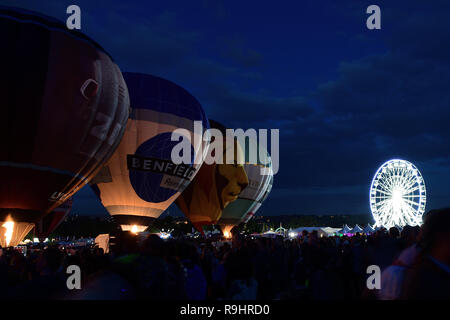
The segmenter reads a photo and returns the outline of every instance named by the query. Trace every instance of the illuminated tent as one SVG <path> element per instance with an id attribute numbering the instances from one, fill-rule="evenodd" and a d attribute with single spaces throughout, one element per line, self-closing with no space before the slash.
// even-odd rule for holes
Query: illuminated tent
<path id="1" fill-rule="evenodd" d="M 324 227 L 320 228 L 325 232 L 326 232 L 328 236 L 332 236 L 339 232 L 340 228 Z"/>
<path id="2" fill-rule="evenodd" d="M 374 232 L 376 230 L 372 229 L 374 228 L 369 225 L 371 224 L 367 224 L 366 228 L 365 226 L 362 232 L 368 234 L 370 234 Z"/>
<path id="3" fill-rule="evenodd" d="M 236 201 L 232 202 L 223 210 L 222 215 L 218 222 L 223 228 L 224 235 L 228 235 L 233 227 L 238 225 L 242 222 L 247 222 L 257 211 L 270 192 L 273 182 L 273 175 L 271 159 L 266 149 L 259 145 L 257 141 L 253 139 L 247 138 L 245 144 L 245 160 L 244 169 L 247 175 L 249 183 L 245 189 L 240 193 Z M 257 157 L 251 160 L 250 152 Z"/>
<path id="4" fill-rule="evenodd" d="M 343 234 L 351 233 L 350 232 L 351 230 L 347 224 L 346 223 L 342 229 L 338 231 L 338 233 Z"/>
<path id="5" fill-rule="evenodd" d="M 210 163 L 205 162 L 201 167 L 198 173 L 193 180 L 183 192 L 177 200 L 176 203 L 181 210 L 195 227 L 199 231 L 203 232 L 202 226 L 214 224 L 221 218 L 223 210 L 231 203 L 235 201 L 248 184 L 248 177 L 242 164 L 244 159 L 244 155 L 243 150 L 239 142 L 231 138 L 227 139 L 225 135 L 225 127 L 219 123 L 210 120 L 211 128 L 221 132 L 222 140 L 212 141 L 207 154 L 212 154 L 214 151 L 215 156 Z M 227 149 L 234 153 L 235 162 L 228 164 L 226 160 Z"/>
<path id="6" fill-rule="evenodd" d="M 276 232 L 272 231 L 268 231 L 263 233 L 259 236 L 266 238 L 275 238 L 280 236 L 280 234 Z"/>
<path id="7" fill-rule="evenodd" d="M 361 233 L 363 230 L 357 223 L 354 228 L 349 232 L 355 234 L 357 233 Z"/>
<path id="8" fill-rule="evenodd" d="M 150 75 L 135 73 L 123 73 L 129 90 L 131 105 L 131 112 L 124 136 L 117 150 L 93 181 L 93 188 L 104 206 L 124 231 L 142 232 L 169 207 L 195 176 L 204 159 L 204 154 L 207 150 L 207 141 L 202 140 L 204 131 L 210 127 L 204 111 L 199 102 L 183 88 L 167 80 Z M 172 141 L 172 132 L 182 129 L 185 138 L 190 138 L 188 161 L 184 163 L 176 164 L 172 161 L 172 151 L 180 141 Z M 195 130 L 195 120 L 200 130 Z M 180 139 L 181 135 L 173 135 Z"/>
<path id="9" fill-rule="evenodd" d="M 0 53 L 0 64 L 4 81 L 1 86 L 0 145 L 0 241 L 9 245 L 16 245 L 38 220 L 69 198 L 93 177 L 113 152 L 121 139 L 128 115 L 129 102 L 128 91 L 119 69 L 107 52 L 81 32 L 68 30 L 65 23 L 37 13 L 21 9 L 0 7 L 0 28 L 2 37 L 2 49 Z"/>

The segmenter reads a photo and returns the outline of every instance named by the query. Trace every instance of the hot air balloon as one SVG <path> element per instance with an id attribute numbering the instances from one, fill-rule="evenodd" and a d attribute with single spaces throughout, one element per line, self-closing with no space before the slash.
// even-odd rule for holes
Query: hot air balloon
<path id="1" fill-rule="evenodd" d="M 271 169 L 271 158 L 267 151 L 255 140 L 247 138 L 245 148 L 245 160 L 244 169 L 248 177 L 249 183 L 247 187 L 242 191 L 236 201 L 232 202 L 224 209 L 221 217 L 217 224 L 222 226 L 222 230 L 225 237 L 230 237 L 232 228 L 238 225 L 242 222 L 247 222 L 255 214 L 270 191 L 273 181 L 273 173 Z M 254 159 L 251 159 L 249 152 L 256 153 Z M 263 168 L 268 170 L 262 170 Z"/>
<path id="2" fill-rule="evenodd" d="M 128 92 L 120 71 L 109 55 L 96 43 L 80 32 L 67 30 L 65 23 L 34 12 L 14 8 L 0 7 L 0 31 L 2 46 L 0 53 L 0 64 L 2 69 L 0 132 L 0 238 L 7 239 L 6 245 L 12 245 L 28 231 L 44 216 L 70 197 L 92 178 L 116 148 L 122 136 L 128 116 L 129 101 Z"/>
<path id="3" fill-rule="evenodd" d="M 217 157 L 218 160 L 222 159 L 222 163 L 214 162 L 210 164 L 204 163 L 192 182 L 188 186 L 177 200 L 176 203 L 181 210 L 191 222 L 198 231 L 203 232 L 202 226 L 207 225 L 216 224 L 220 218 L 224 209 L 232 202 L 236 200 L 238 196 L 248 184 L 248 178 L 242 164 L 244 154 L 242 148 L 237 140 L 228 141 L 225 135 L 225 127 L 216 121 L 210 120 L 211 128 L 216 129 L 221 131 L 223 137 L 223 151 Z M 235 164 L 227 164 L 225 157 L 227 152 L 227 148 L 234 148 Z"/>
<path id="4" fill-rule="evenodd" d="M 35 226 L 34 233 L 37 238 L 42 242 L 56 229 L 69 214 L 72 207 L 73 199 L 69 198 L 68 200 L 41 219 Z"/>
<path id="5" fill-rule="evenodd" d="M 186 187 L 194 177 L 203 160 L 207 150 L 208 141 L 203 140 L 203 132 L 209 128 L 209 123 L 204 111 L 199 102 L 183 88 L 167 80 L 150 75 L 135 73 L 123 73 L 129 89 L 131 105 L 131 112 L 123 139 L 115 153 L 93 181 L 93 188 L 99 197 L 103 205 L 121 227 L 123 231 L 142 232 L 157 218 L 161 215 Z M 190 156 L 187 162 L 176 164 L 172 161 L 172 150 L 180 141 L 172 141 L 172 133 L 177 129 L 184 129 L 185 137 L 190 136 Z M 195 129 L 199 124 L 200 130 Z"/>
<path id="6" fill-rule="evenodd" d="M 269 182 L 265 191 L 261 199 L 260 200 L 255 202 L 250 208 L 247 213 L 242 220 L 243 223 L 247 223 L 256 213 L 258 211 L 262 204 L 267 198 L 272 189 L 273 181 L 273 176 L 274 175 L 270 176 Z"/>

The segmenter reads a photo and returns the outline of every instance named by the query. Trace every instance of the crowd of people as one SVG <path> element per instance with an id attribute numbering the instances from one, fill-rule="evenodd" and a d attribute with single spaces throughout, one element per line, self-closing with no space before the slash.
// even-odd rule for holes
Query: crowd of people
<path id="1" fill-rule="evenodd" d="M 0 298 L 19 299 L 138 299 L 245 300 L 266 299 L 270 300 L 297 299 L 303 300 L 366 299 L 450 299 L 450 208 L 428 212 L 421 227 L 406 226 L 400 231 L 395 227 L 388 230 L 381 229 L 370 235 L 320 237 L 316 231 L 309 233 L 305 231 L 295 239 L 252 237 L 234 233 L 231 241 L 173 239 L 163 240 L 155 234 L 142 239 L 126 232 L 119 235 L 110 253 L 106 254 L 98 247 L 74 249 L 50 245 L 44 248 L 29 251 L 26 256 L 12 248 L 0 249 Z M 79 266 L 81 271 L 81 289 L 68 290 L 67 286 L 68 276 L 66 270 L 69 265 Z M 369 290 L 367 267 L 373 265 L 381 269 L 380 286 Z"/>

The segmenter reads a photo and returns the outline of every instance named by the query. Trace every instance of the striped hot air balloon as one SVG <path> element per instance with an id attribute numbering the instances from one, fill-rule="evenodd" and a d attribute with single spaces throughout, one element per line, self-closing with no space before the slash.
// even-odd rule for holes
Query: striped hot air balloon
<path id="1" fill-rule="evenodd" d="M 68 30 L 65 24 L 53 18 L 21 9 L 0 7 L 0 36 L 2 43 L 0 54 L 0 64 L 2 72 L 0 91 L 1 97 L 0 136 L 0 239 L 7 245 L 14 245 L 45 215 L 69 198 L 92 178 L 109 158 L 117 146 L 123 134 L 128 116 L 129 101 L 128 92 L 120 70 L 106 51 L 98 44 L 80 32 Z"/>
<path id="2" fill-rule="evenodd" d="M 73 198 L 69 198 L 68 200 L 41 219 L 35 226 L 34 233 L 37 238 L 42 242 L 60 225 L 69 214 L 71 210 L 73 202 Z"/>

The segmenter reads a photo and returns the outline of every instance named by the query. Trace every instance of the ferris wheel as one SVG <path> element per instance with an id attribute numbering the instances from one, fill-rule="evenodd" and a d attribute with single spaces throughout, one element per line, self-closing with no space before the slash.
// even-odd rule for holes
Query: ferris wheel
<path id="1" fill-rule="evenodd" d="M 386 228 L 409 225 L 413 226 L 422 224 L 422 216 L 425 210 L 426 200 L 426 191 L 424 179 L 418 169 L 411 163 L 405 160 L 395 159 L 386 162 L 378 169 L 372 181 L 370 192 L 370 204 L 372 213 L 377 226 L 382 226 Z"/>

